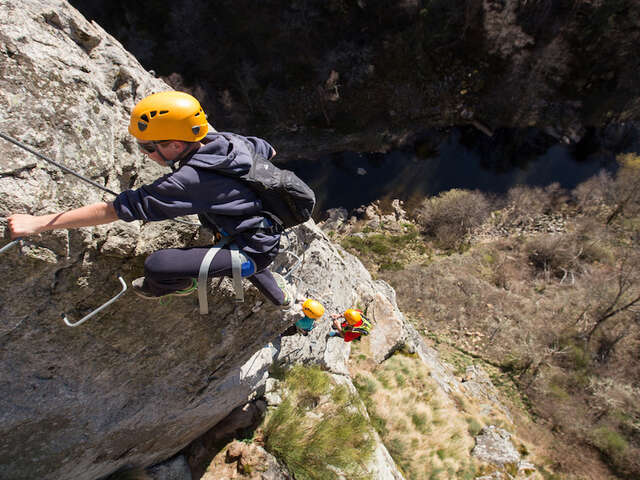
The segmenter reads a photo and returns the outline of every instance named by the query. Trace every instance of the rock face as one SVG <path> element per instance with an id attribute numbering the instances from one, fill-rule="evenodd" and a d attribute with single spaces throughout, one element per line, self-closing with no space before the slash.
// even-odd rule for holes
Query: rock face
<path id="1" fill-rule="evenodd" d="M 158 248 L 203 243 L 209 240 L 193 226 L 166 222 L 142 225 L 118 223 L 108 226 L 45 234 L 7 251 L 1 256 L 0 315 L 0 478 L 97 480 L 127 465 L 150 466 L 171 457 L 228 415 L 262 385 L 277 349 L 270 343 L 299 317 L 295 310 L 284 312 L 270 305 L 255 289 L 247 287 L 245 303 L 236 307 L 228 282 L 210 297 L 210 315 L 199 315 L 196 298 L 176 298 L 166 302 L 144 302 L 129 292 L 93 319 L 76 328 L 67 328 L 60 318 L 63 311 L 74 322 L 120 291 L 119 273 L 127 282 L 141 274 L 144 257 Z M 149 182 L 163 172 L 156 166 L 142 164 L 126 132 L 129 110 L 143 96 L 169 87 L 143 70 L 136 60 L 96 24 L 89 23 L 64 1 L 48 0 L 18 5 L 10 1 L 0 1 L 0 65 L 0 130 L 39 149 L 43 153 L 115 191 Z M 0 145 L 0 216 L 18 212 L 41 213 L 64 210 L 111 197 L 4 141 Z M 336 249 L 312 222 L 289 233 L 284 243 L 304 261 L 294 276 L 300 292 L 320 299 L 329 311 L 343 310 L 362 297 L 373 298 L 377 291 L 368 273 L 355 258 Z M 339 343 L 327 350 L 320 339 L 314 351 L 338 372 L 347 370 L 331 357 L 346 359 L 349 350 Z M 284 271 L 291 267 L 296 258 L 284 254 L 273 267 Z"/>
<path id="2" fill-rule="evenodd" d="M 184 84 L 207 96 L 207 107 L 215 121 L 241 131 L 260 125 L 273 138 L 276 134 L 282 151 L 311 155 L 320 151 L 373 151 L 386 148 L 420 127 L 471 124 L 489 135 L 499 127 L 538 127 L 567 142 L 579 141 L 586 127 L 637 120 L 640 113 L 635 57 L 639 39 L 640 5 L 635 0 L 562 2 L 515 0 L 489 0 L 354 2 L 318 0 L 257 3 L 245 0 L 220 0 L 204 14 L 200 3 L 157 0 L 151 17 L 146 3 L 133 3 L 126 0 L 72 0 L 75 5 L 122 41 L 149 68 L 155 68 L 177 85 Z"/>

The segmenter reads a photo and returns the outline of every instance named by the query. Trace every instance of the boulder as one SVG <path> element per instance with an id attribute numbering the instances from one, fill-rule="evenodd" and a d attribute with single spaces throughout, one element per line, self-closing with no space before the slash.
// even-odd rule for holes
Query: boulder
<path id="1" fill-rule="evenodd" d="M 255 480 L 291 480 L 292 476 L 287 471 L 275 458 L 260 446 L 255 444 L 246 444 L 235 440 L 225 448 L 221 453 L 216 456 L 200 480 L 238 479 Z"/>
<path id="2" fill-rule="evenodd" d="M 512 434 L 502 429 L 492 425 L 483 428 L 480 433 L 476 438 L 476 444 L 472 452 L 472 455 L 483 461 L 502 466 L 509 464 L 517 464 L 520 460 L 520 455 L 510 440 Z"/>

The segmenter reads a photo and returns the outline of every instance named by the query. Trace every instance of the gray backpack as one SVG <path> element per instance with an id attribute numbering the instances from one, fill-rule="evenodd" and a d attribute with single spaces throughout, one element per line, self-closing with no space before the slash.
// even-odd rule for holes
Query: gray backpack
<path id="1" fill-rule="evenodd" d="M 225 133 L 224 136 L 230 139 L 242 140 L 248 148 L 252 155 L 252 166 L 247 174 L 239 175 L 232 175 L 221 172 L 217 172 L 223 175 L 242 180 L 256 193 L 262 202 L 264 209 L 262 213 L 274 222 L 278 231 L 303 223 L 310 219 L 315 205 L 315 195 L 312 189 L 294 173 L 288 170 L 278 168 L 272 162 L 256 152 L 252 143 L 240 136 Z"/>

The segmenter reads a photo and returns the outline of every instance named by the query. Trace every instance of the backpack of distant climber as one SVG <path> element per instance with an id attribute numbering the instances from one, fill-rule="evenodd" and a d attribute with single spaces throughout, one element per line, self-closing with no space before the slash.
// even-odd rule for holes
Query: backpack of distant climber
<path id="1" fill-rule="evenodd" d="M 344 315 L 347 325 L 347 329 L 355 333 L 359 333 L 361 335 L 369 335 L 371 331 L 372 327 L 371 323 L 365 316 L 361 310 L 355 309 L 348 309 Z"/>

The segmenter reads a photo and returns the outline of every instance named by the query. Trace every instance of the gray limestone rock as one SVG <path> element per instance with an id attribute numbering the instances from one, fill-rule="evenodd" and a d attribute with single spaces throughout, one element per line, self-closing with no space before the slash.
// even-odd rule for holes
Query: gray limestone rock
<path id="1" fill-rule="evenodd" d="M 485 414 L 489 414 L 494 410 L 505 416 L 511 421 L 513 421 L 510 413 L 507 407 L 500 402 L 497 391 L 486 372 L 479 365 L 471 365 L 466 368 L 465 377 L 462 383 L 462 391 L 469 396 L 484 402 L 485 406 Z"/>
<path id="2" fill-rule="evenodd" d="M 520 454 L 513 445 L 510 440 L 511 434 L 503 429 L 493 426 L 488 426 L 483 428 L 479 435 L 476 438 L 476 444 L 471 454 L 483 461 L 498 465 L 513 464 L 517 464 L 520 460 Z"/>

